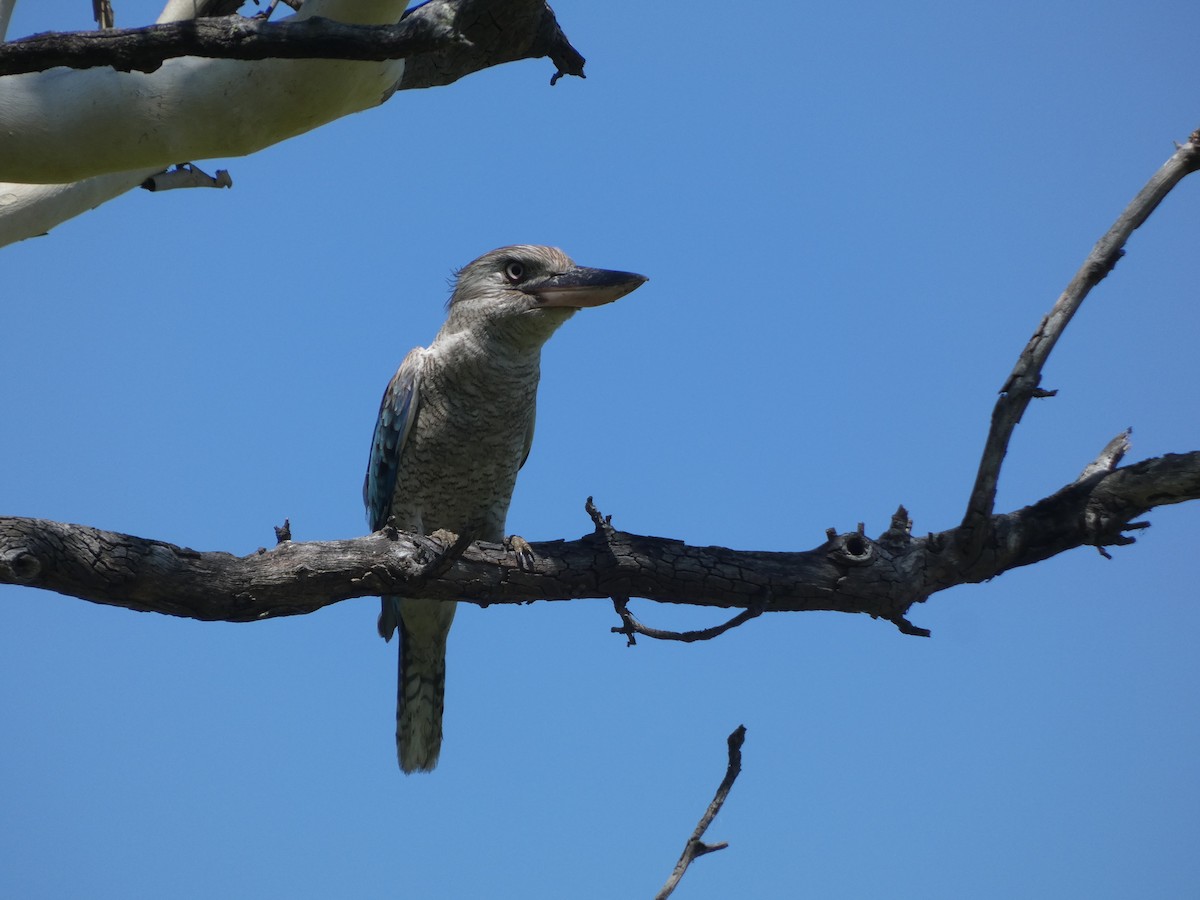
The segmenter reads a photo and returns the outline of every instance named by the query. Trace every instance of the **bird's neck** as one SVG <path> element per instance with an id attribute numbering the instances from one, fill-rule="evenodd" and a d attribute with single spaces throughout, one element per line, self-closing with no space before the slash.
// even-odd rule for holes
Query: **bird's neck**
<path id="1" fill-rule="evenodd" d="M 511 364 L 524 364 L 531 358 L 536 361 L 543 346 L 560 326 L 571 316 L 572 312 L 563 308 L 531 311 L 521 315 L 490 318 L 478 317 L 462 321 L 452 313 L 435 338 L 434 348 L 440 344 L 459 352 L 491 358 Z"/>
<path id="2" fill-rule="evenodd" d="M 507 384 L 532 382 L 535 387 L 540 375 L 540 352 L 545 340 L 533 340 L 527 335 L 519 335 L 517 340 L 511 333 L 498 333 L 494 330 L 479 327 L 456 330 L 442 329 L 428 350 L 436 359 L 445 376 L 453 380 L 465 379 L 477 385 L 490 387 L 502 392 L 508 389 Z"/>

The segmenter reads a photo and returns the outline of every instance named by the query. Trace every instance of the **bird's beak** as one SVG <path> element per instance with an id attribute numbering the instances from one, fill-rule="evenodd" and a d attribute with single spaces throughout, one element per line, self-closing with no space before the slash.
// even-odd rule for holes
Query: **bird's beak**
<path id="1" fill-rule="evenodd" d="M 593 307 L 610 303 L 631 292 L 648 280 L 644 275 L 626 272 L 576 266 L 566 272 L 552 275 L 526 286 L 522 289 L 536 298 L 540 307 L 559 307 L 576 308 Z"/>

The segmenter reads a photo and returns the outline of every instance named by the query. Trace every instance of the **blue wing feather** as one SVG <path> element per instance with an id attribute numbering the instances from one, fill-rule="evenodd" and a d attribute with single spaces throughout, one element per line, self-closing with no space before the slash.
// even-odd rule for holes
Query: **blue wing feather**
<path id="1" fill-rule="evenodd" d="M 536 416 L 536 396 L 533 402 L 533 408 L 525 438 L 524 448 L 519 468 L 523 468 L 530 454 L 534 435 Z"/>
<path id="2" fill-rule="evenodd" d="M 419 379 L 424 348 L 417 347 L 408 354 L 392 379 L 384 393 L 373 437 L 363 492 L 369 527 L 375 532 L 387 522 L 398 476 L 402 451 L 417 414 L 419 403 Z"/>

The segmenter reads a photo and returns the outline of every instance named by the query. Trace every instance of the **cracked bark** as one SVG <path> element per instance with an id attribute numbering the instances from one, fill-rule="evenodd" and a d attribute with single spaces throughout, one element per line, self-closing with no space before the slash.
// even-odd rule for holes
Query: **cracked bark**
<path id="1" fill-rule="evenodd" d="M 1130 542 L 1124 532 L 1136 518 L 1154 507 L 1200 498 L 1200 452 L 1159 457 L 1086 476 L 1031 506 L 990 519 L 993 540 L 972 557 L 964 556 L 958 528 L 914 538 L 907 513 L 899 511 L 886 531 L 873 540 L 860 532 L 837 534 L 811 550 L 796 552 L 740 551 L 598 528 L 577 540 L 532 543 L 536 557 L 532 569 L 523 569 L 514 554 L 500 544 L 474 543 L 432 580 L 428 575 L 447 549 L 437 538 L 385 531 L 359 538 L 327 542 L 286 543 L 241 557 L 221 552 L 204 552 L 84 526 L 13 517 L 0 517 L 0 582 L 38 588 L 108 605 L 212 621 L 240 622 L 308 613 L 346 599 L 384 593 L 461 600 L 482 605 L 622 596 L 709 607 L 751 609 L 761 604 L 764 613 L 824 610 L 866 614 L 896 623 L 903 630 L 910 607 L 951 586 L 980 582 L 1080 546 L 1103 546 Z"/>

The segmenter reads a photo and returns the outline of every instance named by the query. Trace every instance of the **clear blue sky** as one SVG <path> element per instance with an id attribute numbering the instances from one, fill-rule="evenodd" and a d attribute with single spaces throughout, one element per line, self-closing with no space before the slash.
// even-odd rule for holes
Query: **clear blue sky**
<path id="1" fill-rule="evenodd" d="M 502 243 L 556 243 L 585 264 L 646 272 L 650 284 L 613 306 L 581 313 L 547 345 L 535 449 L 518 482 L 508 527 L 532 540 L 581 536 L 589 493 L 621 529 L 737 548 L 807 549 L 861 521 L 876 535 L 903 502 L 920 532 L 951 527 L 961 514 L 994 399 L 1020 348 L 1096 239 L 1200 119 L 1193 71 L 1200 12 L 1195 3 L 683 4 L 560 0 L 559 21 L 588 60 L 588 77 L 551 86 L 548 60 L 491 69 L 447 88 L 412 93 L 248 159 L 225 160 L 234 190 L 133 194 L 5 251 L 0 363 L 5 395 L 2 513 L 78 522 L 240 555 L 273 542 L 272 526 L 290 517 L 297 540 L 342 538 L 365 531 L 359 491 L 380 392 L 407 350 L 437 331 L 451 269 Z M 934 598 L 910 616 L 934 635 L 920 640 L 862 616 L 768 615 L 710 644 L 625 646 L 607 601 L 460 610 L 450 644 L 444 754 L 435 775 L 401 777 L 392 747 L 395 650 L 375 637 L 375 600 L 348 601 L 313 615 L 250 625 L 206 624 L 103 607 L 33 590 L 0 589 L 0 895 L 25 898 L 404 897 L 639 898 L 657 891 L 725 769 L 725 735 L 746 724 L 745 771 L 708 836 L 732 846 L 695 864 L 676 897 L 1106 898 L 1195 896 L 1200 797 L 1195 561 L 1200 505 L 1155 511 L 1152 528 L 1108 562 L 1089 548 Z M 1058 398 L 1033 404 L 1018 431 L 1001 482 L 1000 507 L 1019 508 L 1070 482 L 1118 430 L 1134 426 L 1133 459 L 1200 448 L 1197 365 L 1200 181 L 1168 198 L 1070 328 L 1045 373 Z M 11 34 L 90 24 L 86 0 L 24 2 Z M 651 625 L 692 628 L 719 617 L 639 603 L 635 611 Z M 121 0 L 118 24 L 150 22 L 157 4 Z"/>

